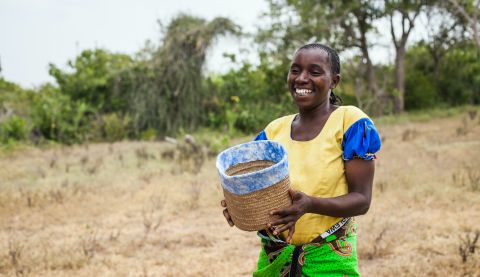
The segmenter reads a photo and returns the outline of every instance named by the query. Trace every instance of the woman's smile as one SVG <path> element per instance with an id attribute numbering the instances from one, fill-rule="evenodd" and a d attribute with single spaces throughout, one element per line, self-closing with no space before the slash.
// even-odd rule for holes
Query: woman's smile
<path id="1" fill-rule="evenodd" d="M 298 96 L 307 96 L 311 94 L 312 92 L 312 90 L 310 89 L 304 89 L 296 88 L 295 91 L 295 95 Z"/>
<path id="2" fill-rule="evenodd" d="M 301 110 L 310 110 L 329 102 L 330 90 L 335 87 L 337 82 L 336 75 L 332 75 L 330 65 L 328 54 L 324 51 L 316 49 L 308 49 L 297 52 L 292 62 L 287 79 L 288 86 L 295 102 Z"/>

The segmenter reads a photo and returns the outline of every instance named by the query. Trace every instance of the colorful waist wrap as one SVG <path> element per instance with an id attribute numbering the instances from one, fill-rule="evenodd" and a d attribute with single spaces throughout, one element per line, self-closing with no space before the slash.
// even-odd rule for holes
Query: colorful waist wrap
<path id="1" fill-rule="evenodd" d="M 319 237 L 311 243 L 305 244 L 301 246 L 290 245 L 281 240 L 270 235 L 263 231 L 257 232 L 262 241 L 262 249 L 260 253 L 256 271 L 252 275 L 256 277 L 291 276 L 336 276 L 345 277 L 360 276 L 358 271 L 356 249 L 356 227 L 353 220 L 349 220 L 346 224 L 337 231 L 324 239 Z"/>

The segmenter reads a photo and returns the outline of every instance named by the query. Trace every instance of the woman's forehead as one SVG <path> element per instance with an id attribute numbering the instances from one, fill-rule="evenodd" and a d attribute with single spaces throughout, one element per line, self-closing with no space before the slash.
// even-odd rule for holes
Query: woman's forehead
<path id="1" fill-rule="evenodd" d="M 296 52 L 293 58 L 292 63 L 323 63 L 328 64 L 330 63 L 329 56 L 328 52 L 326 50 L 319 48 L 311 48 L 307 49 L 301 49 Z"/>

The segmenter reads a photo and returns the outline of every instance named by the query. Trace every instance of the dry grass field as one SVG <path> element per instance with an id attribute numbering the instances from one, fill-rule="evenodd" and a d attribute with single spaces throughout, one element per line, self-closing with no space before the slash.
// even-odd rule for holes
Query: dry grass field
<path id="1" fill-rule="evenodd" d="M 0 153 L 0 276 L 248 276 L 255 267 L 259 244 L 256 235 L 230 228 L 223 218 L 219 204 L 222 196 L 212 158 L 206 160 L 198 173 L 179 171 L 180 164 L 186 161 L 166 158 L 174 146 L 165 142 L 119 142 L 111 144 L 94 144 L 68 147 L 54 146 L 44 148 L 24 147 Z M 480 276 L 480 239 L 474 240 L 480 229 L 480 113 L 479 109 L 446 118 L 416 121 L 406 119 L 391 125 L 379 119 L 378 128 L 382 135 L 383 147 L 378 155 L 373 201 L 368 214 L 357 218 L 360 269 L 363 276 Z"/>

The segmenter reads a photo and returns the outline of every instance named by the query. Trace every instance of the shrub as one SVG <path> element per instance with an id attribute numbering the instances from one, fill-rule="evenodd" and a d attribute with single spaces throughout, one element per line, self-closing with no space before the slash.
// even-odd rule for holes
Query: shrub
<path id="1" fill-rule="evenodd" d="M 27 123 L 26 120 L 18 116 L 15 115 L 10 117 L 0 124 L 0 141 L 5 144 L 11 140 L 17 141 L 21 141 L 25 140 L 30 132 L 30 128 Z"/>
<path id="2" fill-rule="evenodd" d="M 104 138 L 108 141 L 115 141 L 123 139 L 128 137 L 129 131 L 130 118 L 127 116 L 122 117 L 114 113 L 112 114 L 107 114 L 102 116 L 103 128 L 103 132 Z"/>
<path id="3" fill-rule="evenodd" d="M 405 88 L 405 106 L 407 110 L 426 108 L 431 108 L 438 102 L 437 100 L 438 90 L 434 75 L 434 67 L 429 54 L 426 48 L 422 46 L 417 46 L 411 48 L 407 54 L 408 62 L 406 65 Z"/>
<path id="4" fill-rule="evenodd" d="M 141 133 L 140 137 L 142 140 L 153 141 L 158 138 L 158 133 L 156 129 L 152 128 L 149 128 Z"/>
<path id="5" fill-rule="evenodd" d="M 72 101 L 69 97 L 60 93 L 54 87 L 49 87 L 44 90 L 40 91 L 34 102 L 31 116 L 33 121 L 35 130 L 45 138 L 47 139 L 69 144 L 74 143 L 79 143 L 85 141 L 88 137 L 89 132 L 91 132 L 91 116 L 94 110 L 85 103 Z"/>

